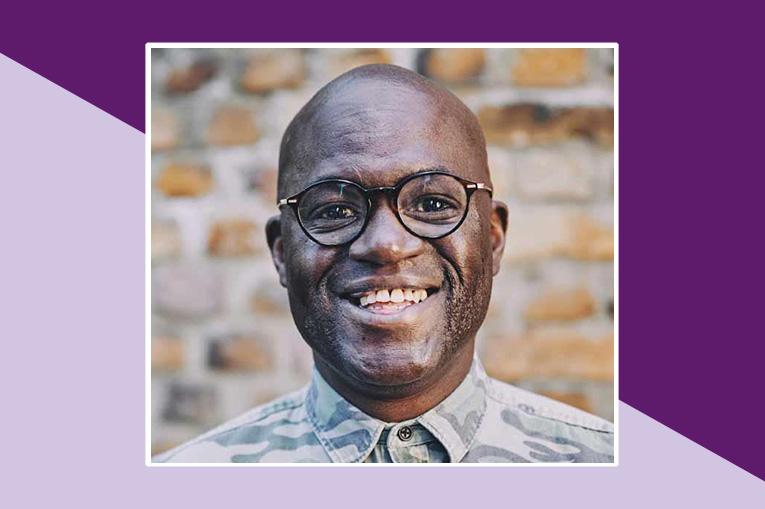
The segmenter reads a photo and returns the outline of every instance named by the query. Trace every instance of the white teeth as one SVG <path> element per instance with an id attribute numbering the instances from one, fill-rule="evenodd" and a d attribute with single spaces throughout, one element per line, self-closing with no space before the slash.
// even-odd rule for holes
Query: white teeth
<path id="1" fill-rule="evenodd" d="M 420 302 L 426 299 L 428 295 L 426 289 L 395 288 L 390 290 L 386 289 L 369 292 L 360 298 L 360 305 L 364 307 L 378 302 L 383 303 L 391 302 L 396 303 L 401 303 L 406 301 L 416 303 Z"/>

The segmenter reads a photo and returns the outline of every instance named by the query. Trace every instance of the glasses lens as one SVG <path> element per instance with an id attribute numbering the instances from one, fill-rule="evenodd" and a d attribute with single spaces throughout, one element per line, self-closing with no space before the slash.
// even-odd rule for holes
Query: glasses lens
<path id="1" fill-rule="evenodd" d="M 359 233 L 363 226 L 368 208 L 368 203 L 361 190 L 356 185 L 340 182 L 327 182 L 312 187 L 301 197 L 298 208 L 298 216 L 304 228 L 313 239 L 322 244 L 329 245 L 338 245 L 349 241 Z"/>
<path id="2" fill-rule="evenodd" d="M 452 232 L 462 220 L 467 208 L 467 193 L 462 183 L 454 177 L 439 174 L 421 175 L 409 181 L 402 187 L 397 203 L 399 214 L 403 223 L 413 232 L 423 237 L 430 238 L 437 238 Z"/>

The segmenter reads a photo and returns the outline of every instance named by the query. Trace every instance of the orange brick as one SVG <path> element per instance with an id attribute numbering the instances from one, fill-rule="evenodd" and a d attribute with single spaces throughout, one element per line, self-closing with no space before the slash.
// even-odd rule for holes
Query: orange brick
<path id="1" fill-rule="evenodd" d="M 555 109 L 537 104 L 512 104 L 503 106 L 488 105 L 481 108 L 478 113 L 479 120 L 489 143 L 522 146 L 560 142 L 573 138 L 581 137 L 593 140 L 604 146 L 611 146 L 613 142 L 613 110 L 609 108 L 563 108 Z"/>
<path id="2" fill-rule="evenodd" d="M 586 108 L 574 108 L 561 110 L 561 116 L 560 121 L 572 136 L 583 136 L 592 140 L 605 147 L 613 147 L 614 117 L 612 108 L 602 108 L 588 107 Z"/>
<path id="3" fill-rule="evenodd" d="M 151 113 L 151 151 L 171 150 L 180 144 L 180 127 L 177 117 L 170 111 L 166 109 L 154 108 Z"/>
<path id="4" fill-rule="evenodd" d="M 207 142 L 213 145 L 224 146 L 230 146 L 251 144 L 257 141 L 260 135 L 260 131 L 256 125 L 253 112 L 246 108 L 234 106 L 224 106 L 217 110 L 213 118 L 208 127 L 207 134 Z"/>
<path id="5" fill-rule="evenodd" d="M 606 261 L 613 260 L 614 252 L 614 238 L 612 225 L 600 222 L 586 213 L 579 213 L 563 207 L 543 205 L 523 206 L 510 206 L 508 234 L 508 243 L 503 263 L 531 262 L 549 257 L 558 256 L 586 261 Z"/>
<path id="6" fill-rule="evenodd" d="M 525 312 L 526 319 L 535 321 L 554 320 L 575 320 L 589 316 L 594 313 L 596 305 L 594 298 L 586 288 L 574 288 L 572 289 L 563 289 L 549 290 L 531 301 Z"/>
<path id="7" fill-rule="evenodd" d="M 512 382 L 531 379 L 556 379 L 606 381 L 612 381 L 614 357 L 613 335 L 599 339 L 590 339 L 568 329 L 548 329 L 531 332 L 519 338 L 491 338 L 487 340 L 484 358 L 487 372 L 492 376 L 505 381 Z"/>
<path id="8" fill-rule="evenodd" d="M 255 254 L 260 251 L 258 241 L 257 234 L 260 233 L 256 224 L 248 219 L 242 219 L 237 218 L 231 219 L 221 220 L 213 224 L 208 235 L 208 251 L 212 256 L 230 257 L 249 256 Z"/>
<path id="9" fill-rule="evenodd" d="M 261 339 L 246 335 L 230 337 L 211 341 L 208 353 L 208 363 L 212 369 L 235 371 L 258 371 L 270 369 L 273 364 L 269 350 L 265 347 Z"/>
<path id="10" fill-rule="evenodd" d="M 155 183 L 156 188 L 165 195 L 171 197 L 198 197 L 206 194 L 212 189 L 212 176 L 209 168 L 201 165 L 181 163 L 169 163 L 162 171 Z"/>
<path id="11" fill-rule="evenodd" d="M 562 254 L 579 260 L 613 260 L 614 254 L 614 241 L 613 228 L 602 224 L 585 215 L 573 217 L 569 222 L 569 236 L 567 242 L 562 248 Z"/>
<path id="12" fill-rule="evenodd" d="M 179 445 L 181 445 L 182 441 L 163 440 L 159 441 L 156 441 L 151 444 L 151 455 L 152 457 L 162 453 L 170 450 Z M 192 436 L 188 438 L 193 438 Z"/>
<path id="13" fill-rule="evenodd" d="M 579 48 L 553 49 L 548 48 L 518 49 L 518 59 L 512 70 L 512 80 L 515 85 L 525 87 L 550 87 L 575 85 L 585 81 L 587 73 L 587 59 L 586 50 Z"/>
<path id="14" fill-rule="evenodd" d="M 549 143 L 567 139 L 569 135 L 565 125 L 558 121 L 558 117 L 554 111 L 546 107 L 532 104 L 516 104 L 504 106 L 483 106 L 478 113 L 478 117 L 488 142 L 492 143 L 522 146 L 533 144 Z"/>
<path id="15" fill-rule="evenodd" d="M 162 336 L 156 336 L 152 338 L 151 361 L 152 371 L 174 371 L 182 368 L 185 361 L 185 349 L 183 341 L 179 338 Z"/>
<path id="16" fill-rule="evenodd" d="M 214 62 L 207 60 L 200 60 L 188 66 L 173 69 L 169 74 L 165 82 L 165 90 L 170 94 L 184 94 L 195 91 L 214 76 L 217 70 L 217 67 Z"/>
<path id="17" fill-rule="evenodd" d="M 427 50 L 425 55 L 423 69 L 426 75 L 441 81 L 452 83 L 464 82 L 477 77 L 482 71 L 485 65 L 485 51 L 480 48 L 442 48 Z"/>
<path id="18" fill-rule="evenodd" d="M 594 409 L 592 403 L 585 394 L 577 392 L 544 391 L 539 391 L 540 394 L 553 399 L 580 409 L 589 413 L 593 413 Z"/>
<path id="19" fill-rule="evenodd" d="M 388 51 L 383 49 L 369 48 L 365 48 L 351 51 L 341 50 L 332 50 L 332 57 L 329 62 L 329 68 L 333 76 L 338 75 L 359 66 L 373 64 L 390 64 L 392 59 Z"/>
<path id="20" fill-rule="evenodd" d="M 268 51 L 258 50 L 252 55 L 240 80 L 240 86 L 244 91 L 252 93 L 263 93 L 282 88 L 294 88 L 302 84 L 305 78 L 305 64 L 302 51 L 295 49 L 284 49 Z"/>

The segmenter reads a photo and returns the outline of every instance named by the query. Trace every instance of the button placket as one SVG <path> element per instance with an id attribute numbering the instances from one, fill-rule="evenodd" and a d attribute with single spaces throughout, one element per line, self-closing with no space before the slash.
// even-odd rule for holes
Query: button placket
<path id="1" fill-rule="evenodd" d="M 418 443 L 418 439 L 417 430 L 414 423 L 409 423 L 405 424 L 399 424 L 391 428 L 388 438 L 388 450 L 394 463 L 408 463 L 417 462 L 421 454 L 418 453 L 418 449 L 426 446 Z"/>

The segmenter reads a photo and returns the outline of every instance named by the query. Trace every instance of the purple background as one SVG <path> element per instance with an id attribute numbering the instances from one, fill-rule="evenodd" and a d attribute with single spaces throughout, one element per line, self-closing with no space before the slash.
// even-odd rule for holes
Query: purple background
<path id="1" fill-rule="evenodd" d="M 78 13 L 70 6 L 17 5 L 15 14 L 5 13 L 0 38 L 1 52 L 141 131 L 144 123 L 144 44 L 149 41 L 300 41 L 357 40 L 404 41 L 617 41 L 620 45 L 620 372 L 620 400 L 764 479 L 765 450 L 760 437 L 765 416 L 762 393 L 763 337 L 758 316 L 763 275 L 761 162 L 755 149 L 763 132 L 755 113 L 763 86 L 753 35 L 762 16 L 743 11 L 724 13 L 697 4 L 692 11 L 665 5 L 661 10 L 603 2 L 587 15 L 581 3 L 556 6 L 544 2 L 532 13 L 530 3 L 500 11 L 460 8 L 455 22 L 443 19 L 444 5 L 436 10 L 408 2 L 403 10 L 389 2 L 374 8 L 375 26 L 334 17 L 334 26 L 315 24 L 325 11 L 320 7 L 285 6 L 283 16 L 272 6 L 249 13 L 220 3 L 201 12 L 186 3 L 143 10 L 136 4 L 102 5 Z M 2 62 L 2 167 L 5 172 L 3 211 L 6 332 L 8 369 L 3 370 L 4 388 L 33 387 L 11 392 L 6 400 L 14 420 L 4 434 L 17 473 L 44 465 L 46 470 L 62 465 L 73 474 L 80 466 L 81 483 L 52 479 L 51 489 L 138 500 L 142 496 L 119 478 L 128 475 L 167 489 L 158 499 L 172 501 L 171 490 L 189 493 L 202 489 L 180 470 L 145 470 L 143 458 L 143 373 L 134 368 L 143 364 L 144 282 L 143 135 L 4 58 Z M 629 450 L 641 457 L 653 450 L 656 465 L 673 464 L 671 452 L 630 436 L 629 406 L 622 405 L 622 467 L 598 474 L 611 478 L 629 471 Z M 550 479 L 549 469 L 470 470 L 479 486 L 510 474 L 520 482 L 533 478 Z M 209 478 L 233 485 L 245 477 L 266 483 L 281 473 L 275 470 L 218 470 Z M 390 471 L 390 479 L 405 486 L 427 476 L 463 473 L 406 470 Z M 332 470 L 301 471 L 300 483 L 332 482 Z M 553 471 L 563 479 L 587 479 L 589 469 Z M 111 482 L 94 486 L 88 475 L 113 475 Z M 343 475 L 348 483 L 366 473 L 346 470 Z M 298 493 L 286 486 L 291 496 L 311 500 L 307 489 Z M 209 500 L 228 500 L 233 493 L 209 495 Z M 592 486 L 591 493 L 604 494 L 611 488 Z M 30 496 L 49 495 L 35 486 Z M 55 237 L 56 255 L 51 254 L 50 236 Z M 105 382 L 93 387 L 89 381 L 100 377 Z M 358 3 L 343 12 L 360 12 Z"/>

